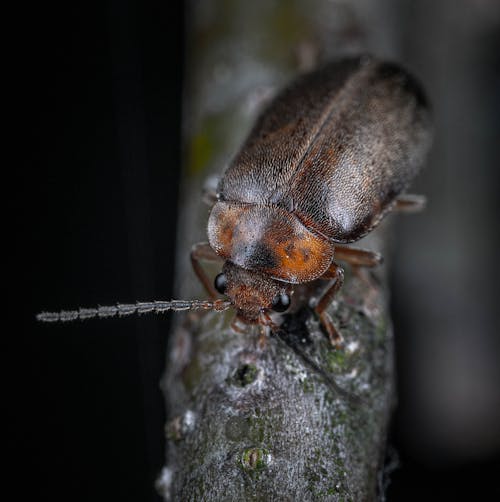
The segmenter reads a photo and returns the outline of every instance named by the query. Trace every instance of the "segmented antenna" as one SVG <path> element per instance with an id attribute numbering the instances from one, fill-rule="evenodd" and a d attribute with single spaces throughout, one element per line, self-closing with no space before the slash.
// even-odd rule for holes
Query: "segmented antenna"
<path id="1" fill-rule="evenodd" d="M 80 308 L 76 310 L 65 310 L 57 312 L 42 312 L 36 315 L 37 321 L 44 322 L 67 322 L 77 320 L 85 320 L 95 318 L 122 317 L 134 314 L 143 314 L 154 313 L 159 314 L 170 311 L 204 310 L 225 311 L 231 306 L 231 302 L 226 300 L 205 301 L 205 300 L 174 300 L 170 301 L 137 302 L 132 304 L 117 304 L 113 306 L 99 306 L 96 308 Z"/>

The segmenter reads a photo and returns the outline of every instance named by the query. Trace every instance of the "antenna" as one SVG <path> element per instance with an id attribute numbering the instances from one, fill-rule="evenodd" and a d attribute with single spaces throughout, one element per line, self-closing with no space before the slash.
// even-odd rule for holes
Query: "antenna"
<path id="1" fill-rule="evenodd" d="M 77 320 L 85 320 L 94 318 L 123 317 L 135 314 L 145 314 L 152 313 L 161 314 L 167 311 L 209 310 L 220 312 L 224 311 L 231 307 L 231 301 L 218 299 L 213 301 L 199 300 L 180 300 L 164 301 L 138 302 L 131 304 L 117 304 L 113 306 L 99 306 L 95 308 L 79 308 L 76 310 L 64 310 L 57 312 L 43 312 L 36 314 L 36 320 L 42 322 L 67 322 Z"/>

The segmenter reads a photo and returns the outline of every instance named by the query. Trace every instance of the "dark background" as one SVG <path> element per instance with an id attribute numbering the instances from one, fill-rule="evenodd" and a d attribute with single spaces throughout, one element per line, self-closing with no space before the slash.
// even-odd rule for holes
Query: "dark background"
<path id="1" fill-rule="evenodd" d="M 17 498 L 44 500 L 140 501 L 157 500 L 152 486 L 164 460 L 164 413 L 160 384 L 170 317 L 98 321 L 60 325 L 36 325 L 34 315 L 38 310 L 172 297 L 178 181 L 180 162 L 180 126 L 184 20 L 181 2 L 113 1 L 29 4 L 16 15 L 16 35 L 8 46 L 15 62 L 16 91 L 13 98 L 21 142 L 12 186 L 13 214 L 22 219 L 14 231 L 16 264 L 12 266 L 20 292 L 15 296 L 18 319 L 7 339 L 16 343 L 5 352 L 13 367 L 6 382 L 13 396 L 5 410 L 16 427 L 7 430 L 8 455 L 15 474 Z M 450 3 L 401 2 L 401 35 L 404 61 L 422 76 L 437 110 L 437 140 L 429 168 L 416 186 L 430 197 L 429 213 L 399 224 L 394 246 L 393 305 L 398 351 L 400 405 L 390 437 L 400 461 L 388 495 L 389 501 L 491 499 L 500 494 L 498 482 L 500 440 L 497 403 L 490 393 L 498 391 L 498 339 L 480 334 L 497 334 L 495 241 L 498 213 L 500 42 L 498 25 L 466 11 L 467 2 L 458 2 L 459 15 L 451 14 Z M 461 345 L 470 358 L 450 366 L 448 354 Z M 477 397 L 482 410 L 467 421 L 468 409 L 478 410 Z M 478 332 L 472 343 L 459 332 Z M 481 376 L 470 390 L 467 386 L 474 375 Z M 440 42 L 428 40 L 439 33 Z M 437 338 L 443 345 L 428 345 Z"/>
<path id="2" fill-rule="evenodd" d="M 37 325 L 33 316 L 38 310 L 172 297 L 178 181 L 180 166 L 180 125 L 183 46 L 183 13 L 180 3 L 129 0 L 32 3 L 21 14 L 15 46 L 20 86 L 17 91 L 23 143 L 17 155 L 25 162 L 17 184 L 16 211 L 22 215 L 19 255 L 24 256 L 19 268 L 23 290 L 20 317 L 22 328 L 16 330 L 17 362 L 11 382 L 20 383 L 8 412 L 20 426 L 11 438 L 17 464 L 19 498 L 39 500 L 145 501 L 157 500 L 153 485 L 163 463 L 165 410 L 159 384 L 164 365 L 169 316 L 51 325 Z"/>

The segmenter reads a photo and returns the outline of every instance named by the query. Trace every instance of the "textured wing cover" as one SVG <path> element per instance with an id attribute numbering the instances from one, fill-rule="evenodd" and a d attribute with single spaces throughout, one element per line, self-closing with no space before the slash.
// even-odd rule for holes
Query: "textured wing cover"
<path id="1" fill-rule="evenodd" d="M 358 58 L 333 63 L 311 74 L 305 75 L 280 94 L 260 117 L 242 149 L 221 179 L 219 191 L 222 200 L 279 206 L 294 214 L 310 229 L 337 243 L 357 240 L 373 228 L 387 211 L 398 194 L 405 189 L 420 168 L 431 142 L 430 116 L 423 92 L 412 77 L 396 65 L 379 62 L 371 58 Z"/>

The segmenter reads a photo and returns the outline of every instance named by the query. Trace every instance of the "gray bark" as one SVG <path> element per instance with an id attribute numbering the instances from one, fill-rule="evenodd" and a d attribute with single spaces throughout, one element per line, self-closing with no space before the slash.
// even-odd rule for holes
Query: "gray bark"
<path id="1" fill-rule="evenodd" d="M 387 291 L 384 266 L 371 273 L 354 274 L 347 268 L 345 285 L 329 310 L 345 339 L 345 348 L 335 351 L 321 330 L 317 318 L 305 307 L 284 318 L 282 337 L 270 337 L 264 347 L 258 344 L 258 332 L 250 328 L 246 334 L 234 333 L 229 326 L 233 313 L 191 313 L 178 320 L 172 334 L 163 384 L 169 418 L 166 428 L 168 443 L 166 464 L 157 486 L 166 500 L 374 500 L 377 494 L 383 468 L 387 426 L 394 400 L 393 342 L 387 306 Z M 391 2 L 378 5 L 377 11 L 369 2 L 286 1 L 191 2 L 187 13 L 188 25 L 184 134 L 186 145 L 178 262 L 178 293 L 181 298 L 205 298 L 188 264 L 189 249 L 194 242 L 206 240 L 207 207 L 200 201 L 203 182 L 211 173 L 221 173 L 236 151 L 264 102 L 296 73 L 339 55 L 367 50 L 389 56 L 393 45 L 388 24 Z M 383 225 L 359 245 L 383 252 L 387 225 Z M 325 285 L 319 283 L 312 288 L 298 288 L 293 301 L 306 305 Z M 377 33 L 360 27 L 384 26 Z"/>

